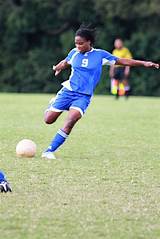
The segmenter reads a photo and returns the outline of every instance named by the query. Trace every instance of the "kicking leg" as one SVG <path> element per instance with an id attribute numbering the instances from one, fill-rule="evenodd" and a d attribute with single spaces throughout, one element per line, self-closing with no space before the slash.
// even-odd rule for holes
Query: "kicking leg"
<path id="1" fill-rule="evenodd" d="M 54 155 L 52 153 L 54 152 L 63 144 L 70 133 L 72 129 L 76 123 L 82 116 L 80 112 L 78 110 L 74 109 L 70 109 L 67 117 L 64 124 L 63 128 L 58 130 L 57 134 L 56 134 L 48 148 L 42 155 L 42 157 L 49 158 L 54 158 Z"/>

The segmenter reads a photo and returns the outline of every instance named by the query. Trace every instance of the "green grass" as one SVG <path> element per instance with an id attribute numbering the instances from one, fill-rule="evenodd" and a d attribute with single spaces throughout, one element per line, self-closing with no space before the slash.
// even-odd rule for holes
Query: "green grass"
<path id="1" fill-rule="evenodd" d="M 118 101 L 111 97 L 99 96 L 94 98 L 86 114 L 74 129 L 68 140 L 58 152 L 62 160 L 48 161 L 40 159 L 41 153 L 48 145 L 52 137 L 63 124 L 66 113 L 64 113 L 54 125 L 44 125 L 43 120 L 43 112 L 51 95 L 13 94 L 0 94 L 0 169 L 4 170 L 13 188 L 13 193 L 0 194 L 0 238 L 11 239 L 46 239 L 50 238 L 59 239 L 134 239 L 154 239 L 160 238 L 160 133 L 159 125 L 160 119 L 160 98 L 149 98 L 133 97 L 126 101 L 122 98 Z M 38 148 L 36 158 L 17 158 L 15 154 L 15 146 L 22 138 L 29 138 L 36 142 Z"/>

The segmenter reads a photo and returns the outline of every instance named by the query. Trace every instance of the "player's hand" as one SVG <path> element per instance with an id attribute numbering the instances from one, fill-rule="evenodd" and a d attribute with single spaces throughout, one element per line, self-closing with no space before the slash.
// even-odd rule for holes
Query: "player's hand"
<path id="1" fill-rule="evenodd" d="M 12 190 L 8 182 L 6 181 L 1 181 L 0 184 L 0 192 L 6 192 L 4 193 L 11 192 L 12 192 Z"/>
<path id="2" fill-rule="evenodd" d="M 53 66 L 53 71 L 55 71 L 55 76 L 57 76 L 61 71 L 61 69 L 58 69 L 58 67 L 54 65 Z"/>
<path id="3" fill-rule="evenodd" d="M 159 64 L 148 61 L 146 61 L 145 63 L 144 61 L 144 66 L 147 67 L 152 67 L 158 69 L 159 69 L 160 65 Z"/>

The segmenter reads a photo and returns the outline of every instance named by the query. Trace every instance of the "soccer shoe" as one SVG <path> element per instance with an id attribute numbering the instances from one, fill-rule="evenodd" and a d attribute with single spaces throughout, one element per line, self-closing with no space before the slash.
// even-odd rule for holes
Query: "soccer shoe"
<path id="1" fill-rule="evenodd" d="M 41 157 L 43 158 L 50 159 L 56 159 L 55 154 L 54 156 L 53 152 L 47 151 L 49 152 L 43 152 Z"/>
<path id="2" fill-rule="evenodd" d="M 12 190 L 8 182 L 7 182 L 5 174 L 1 171 L 0 172 L 0 192 L 6 192 L 4 193 L 11 192 L 12 192 Z"/>
<path id="3" fill-rule="evenodd" d="M 11 192 L 12 192 L 12 190 L 8 182 L 6 181 L 2 181 L 0 184 L 0 192 L 6 192 L 4 193 Z"/>

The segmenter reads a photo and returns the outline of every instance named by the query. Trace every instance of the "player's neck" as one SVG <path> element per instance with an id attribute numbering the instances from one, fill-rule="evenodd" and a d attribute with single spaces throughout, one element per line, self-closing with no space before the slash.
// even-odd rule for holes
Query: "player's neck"
<path id="1" fill-rule="evenodd" d="M 82 54 L 88 53 L 88 52 L 92 51 L 93 47 L 91 47 L 82 52 Z"/>
<path id="2" fill-rule="evenodd" d="M 117 50 L 121 50 L 125 47 L 121 46 L 123 47 L 117 48 Z"/>

